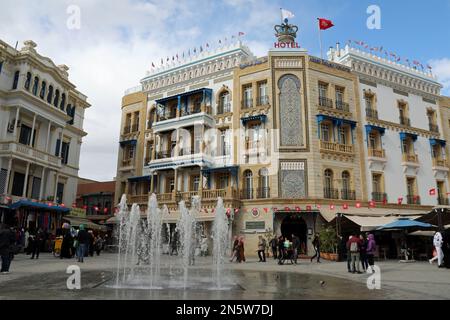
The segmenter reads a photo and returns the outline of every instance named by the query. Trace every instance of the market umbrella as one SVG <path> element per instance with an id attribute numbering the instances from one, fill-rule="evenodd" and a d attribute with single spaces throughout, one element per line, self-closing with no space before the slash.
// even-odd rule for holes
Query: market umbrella
<path id="1" fill-rule="evenodd" d="M 424 229 L 432 229 L 437 227 L 431 224 L 409 219 L 399 219 L 399 220 L 383 225 L 377 228 L 376 230 L 398 230 L 417 229 L 419 230 Z"/>

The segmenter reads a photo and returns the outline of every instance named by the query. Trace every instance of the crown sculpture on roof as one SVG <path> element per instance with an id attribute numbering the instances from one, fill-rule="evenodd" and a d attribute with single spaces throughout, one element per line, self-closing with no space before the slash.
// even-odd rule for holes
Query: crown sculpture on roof
<path id="1" fill-rule="evenodd" d="M 290 24 L 288 19 L 294 17 L 293 13 L 287 10 L 281 8 L 281 13 L 282 21 L 281 25 L 275 25 L 274 29 L 276 32 L 275 36 L 279 39 L 274 45 L 275 48 L 299 48 L 299 44 L 295 41 L 297 36 L 298 28 L 296 25 Z"/>

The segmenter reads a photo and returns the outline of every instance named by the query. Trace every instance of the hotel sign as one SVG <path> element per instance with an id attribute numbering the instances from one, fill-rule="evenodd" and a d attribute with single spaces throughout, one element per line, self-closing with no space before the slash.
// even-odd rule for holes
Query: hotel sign
<path id="1" fill-rule="evenodd" d="M 280 49 L 278 48 L 286 49 L 284 48 L 296 49 L 300 49 L 300 45 L 296 42 L 275 42 L 274 44 L 274 48 Z"/>

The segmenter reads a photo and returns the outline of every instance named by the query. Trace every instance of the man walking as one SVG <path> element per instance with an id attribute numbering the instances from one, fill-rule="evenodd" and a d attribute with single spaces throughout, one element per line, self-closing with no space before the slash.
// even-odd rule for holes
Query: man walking
<path id="1" fill-rule="evenodd" d="M 298 237 L 293 234 L 292 235 L 292 240 L 294 255 L 294 263 L 297 264 L 298 254 L 299 256 L 300 244 L 300 239 Z"/>
<path id="2" fill-rule="evenodd" d="M 89 243 L 90 237 L 88 233 L 85 229 L 83 224 L 80 224 L 77 238 L 78 242 L 78 262 L 84 263 L 84 258 L 87 251 L 87 247 Z"/>
<path id="3" fill-rule="evenodd" d="M 265 249 L 266 251 L 266 241 L 260 234 L 259 238 L 258 247 L 258 252 L 259 262 L 266 262 Z"/>
<path id="4" fill-rule="evenodd" d="M 359 265 L 360 263 L 360 255 L 361 241 L 358 236 L 353 236 L 348 242 L 348 246 L 350 251 L 352 267 L 352 273 L 361 273 Z"/>
<path id="5" fill-rule="evenodd" d="M 276 259 L 277 259 L 277 245 L 278 241 L 276 236 L 275 234 L 271 240 L 270 240 L 269 244 L 272 250 L 273 258 Z"/>
<path id="6" fill-rule="evenodd" d="M 38 229 L 37 233 L 34 236 L 34 238 L 32 242 L 32 255 L 31 259 L 39 259 L 39 256 L 40 252 L 43 242 L 44 237 L 43 233 L 41 229 Z"/>
<path id="7" fill-rule="evenodd" d="M 1 274 L 5 274 L 9 273 L 9 270 L 12 258 L 13 252 L 12 247 L 15 242 L 15 235 L 6 224 L 1 226 L 0 235 L 0 254 L 2 262 L 1 269 Z"/>
<path id="8" fill-rule="evenodd" d="M 442 248 L 443 242 L 443 238 L 441 232 L 437 231 L 434 236 L 433 240 L 433 244 L 435 248 L 437 254 L 438 266 L 438 267 L 442 267 L 443 261 L 444 256 Z M 434 258 L 429 260 L 430 264 L 434 261 Z"/>
<path id="9" fill-rule="evenodd" d="M 314 256 L 312 257 L 311 258 L 311 262 L 313 261 L 316 256 L 317 258 L 317 263 L 320 263 L 320 240 L 318 235 L 316 234 L 312 242 L 315 252 Z"/>

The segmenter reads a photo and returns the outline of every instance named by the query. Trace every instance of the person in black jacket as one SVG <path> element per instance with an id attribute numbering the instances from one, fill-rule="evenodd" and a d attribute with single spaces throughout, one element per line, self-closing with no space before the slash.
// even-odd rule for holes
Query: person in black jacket
<path id="1" fill-rule="evenodd" d="M 13 248 L 15 241 L 15 235 L 6 224 L 1 226 L 0 235 L 0 252 L 2 263 L 1 269 L 1 273 L 9 273 L 10 266 L 13 255 Z"/>
<path id="2" fill-rule="evenodd" d="M 41 229 L 39 229 L 37 233 L 34 235 L 32 243 L 32 255 L 31 259 L 34 259 L 36 256 L 36 259 L 39 259 L 39 256 L 44 239 L 44 237 L 43 233 Z"/>
<path id="3" fill-rule="evenodd" d="M 84 259 L 87 249 L 89 243 L 90 237 L 87 231 L 85 230 L 84 225 L 80 224 L 78 233 L 77 237 L 78 243 L 78 262 L 84 263 Z"/>

